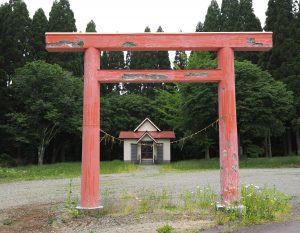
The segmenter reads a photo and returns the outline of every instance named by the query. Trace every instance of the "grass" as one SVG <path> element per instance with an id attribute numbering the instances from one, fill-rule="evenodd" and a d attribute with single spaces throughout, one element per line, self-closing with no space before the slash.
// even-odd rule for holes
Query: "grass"
<path id="1" fill-rule="evenodd" d="M 148 189 L 137 192 L 131 193 L 126 192 L 119 196 L 111 193 L 103 196 L 104 208 L 102 214 L 107 215 L 136 215 L 157 213 L 164 218 L 175 216 L 180 219 L 188 218 L 191 219 L 204 219 L 212 221 L 217 225 L 222 225 L 231 223 L 242 226 L 261 223 L 271 221 L 281 220 L 288 216 L 291 210 L 291 197 L 279 191 L 274 187 L 270 187 L 266 186 L 261 188 L 253 185 L 243 185 L 241 192 L 241 203 L 244 207 L 242 211 L 235 208 L 228 208 L 221 211 L 216 209 L 216 204 L 219 200 L 220 196 L 209 187 L 202 188 L 198 187 L 192 191 L 186 191 L 178 194 L 170 192 L 167 188 L 156 191 L 152 189 Z M 169 231 L 169 227 L 163 226 L 160 232 Z"/>
<path id="2" fill-rule="evenodd" d="M 54 179 L 67 178 L 73 178 L 81 176 L 81 163 L 77 162 L 78 163 L 72 162 L 74 163 L 60 163 L 49 165 L 38 166 L 36 165 L 15 167 L 11 168 L 6 168 L 0 167 L 0 183 L 15 181 L 34 180 Z M 121 173 L 132 172 L 138 169 L 137 165 L 115 160 L 116 161 L 106 162 L 108 161 L 101 162 L 101 174 Z"/>
<path id="3" fill-rule="evenodd" d="M 291 168 L 300 167 L 300 156 L 291 156 L 287 157 L 283 157 L 263 158 L 251 158 L 244 160 L 240 160 L 240 168 Z M 214 158 L 210 160 L 188 160 L 176 162 L 168 164 L 161 165 L 161 172 L 176 171 L 185 171 L 204 170 L 208 170 L 219 169 L 219 160 Z"/>

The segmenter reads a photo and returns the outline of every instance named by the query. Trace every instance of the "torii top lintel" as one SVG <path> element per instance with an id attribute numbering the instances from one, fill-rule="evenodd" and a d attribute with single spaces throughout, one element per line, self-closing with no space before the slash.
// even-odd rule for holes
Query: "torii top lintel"
<path id="1" fill-rule="evenodd" d="M 105 51 L 152 51 L 189 50 L 216 51 L 221 48 L 229 47 L 237 51 L 269 51 L 272 47 L 272 32 L 214 32 L 188 33 L 113 33 L 109 34 L 97 33 L 54 33 L 46 33 L 46 47 L 49 52 L 82 52 L 86 49 L 92 47 Z"/>

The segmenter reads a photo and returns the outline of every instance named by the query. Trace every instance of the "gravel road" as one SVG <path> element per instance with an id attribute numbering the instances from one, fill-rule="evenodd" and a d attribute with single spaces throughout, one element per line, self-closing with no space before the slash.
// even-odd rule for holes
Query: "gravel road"
<path id="1" fill-rule="evenodd" d="M 145 166 L 139 172 L 127 174 L 121 174 L 101 175 L 101 192 L 103 193 L 108 191 L 117 194 L 127 190 L 133 193 L 142 189 L 146 189 L 150 188 L 154 190 L 160 190 L 165 187 L 172 193 L 180 193 L 186 190 L 193 190 L 198 186 L 203 187 L 209 185 L 215 190 L 219 192 L 219 171 L 186 172 L 174 173 L 160 173 L 158 166 Z M 66 198 L 69 183 L 70 179 L 61 179 L 57 180 L 30 181 L 0 184 L 0 209 L 4 209 L 31 204 L 42 204 L 56 202 L 64 202 Z M 266 185 L 270 186 L 275 185 L 278 189 L 295 197 L 294 202 L 300 203 L 300 168 L 293 168 L 291 169 L 242 169 L 240 172 L 240 179 L 242 184 L 254 184 L 260 186 Z M 79 197 L 80 183 L 80 179 L 78 178 L 72 180 L 73 186 L 73 195 Z"/>
<path id="2" fill-rule="evenodd" d="M 186 172 L 168 173 L 161 173 L 158 166 L 144 166 L 138 172 L 127 174 L 121 174 L 101 175 L 101 193 L 107 196 L 108 192 L 116 195 L 124 193 L 124 190 L 133 193 L 146 189 L 161 191 L 165 187 L 174 195 L 187 191 L 192 191 L 199 187 L 204 187 L 208 185 L 217 192 L 219 191 L 219 171 Z M 19 208 L 27 212 L 28 206 L 36 206 L 41 209 L 44 205 L 60 203 L 64 203 L 67 195 L 70 179 L 60 179 L 58 180 L 30 181 L 0 184 L 0 218 L 4 219 L 7 213 L 13 212 Z M 292 169 L 244 169 L 240 171 L 241 184 L 252 184 L 260 186 L 266 185 L 271 186 L 275 185 L 280 190 L 293 196 L 293 204 L 299 217 L 300 209 L 300 168 L 294 168 Z M 141 219 L 136 220 L 128 219 L 107 218 L 100 218 L 98 222 L 79 223 L 76 225 L 67 226 L 63 229 L 52 229 L 41 231 L 39 229 L 23 230 L 22 232 L 87 232 L 91 229 L 95 232 L 115 233 L 136 232 L 150 233 L 155 232 L 156 227 L 165 224 L 159 220 L 151 220 L 145 221 Z M 298 232 L 299 221 L 287 223 L 281 223 L 276 227 L 272 225 L 255 226 L 254 228 L 246 229 L 236 232 L 243 232 L 247 233 L 258 232 L 275 232 L 281 233 L 280 229 L 290 229 L 289 232 Z M 170 223 L 177 228 L 185 225 L 194 226 L 206 226 L 210 225 L 202 220 L 192 221 L 181 219 Z M 80 179 L 76 178 L 72 180 L 73 188 L 73 196 L 79 197 L 80 185 Z M 23 221 L 28 221 L 27 216 L 29 213 L 34 215 L 34 208 L 27 214 L 25 212 Z M 20 232 L 17 224 L 15 231 L 11 231 L 11 228 L 1 228 L 10 232 Z M 220 232 L 220 229 L 210 229 L 207 233 L 215 233 Z M 38 219 L 40 215 L 38 212 L 31 220 Z M 109 207 L 104 200 L 101 204 Z M 47 224 L 48 219 L 42 226 Z"/>

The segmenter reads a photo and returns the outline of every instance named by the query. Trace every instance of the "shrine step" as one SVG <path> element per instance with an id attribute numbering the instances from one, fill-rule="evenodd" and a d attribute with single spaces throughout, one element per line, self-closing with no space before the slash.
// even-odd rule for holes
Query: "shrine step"
<path id="1" fill-rule="evenodd" d="M 152 165 L 153 164 L 153 160 L 151 159 L 142 159 L 141 162 L 142 165 Z"/>

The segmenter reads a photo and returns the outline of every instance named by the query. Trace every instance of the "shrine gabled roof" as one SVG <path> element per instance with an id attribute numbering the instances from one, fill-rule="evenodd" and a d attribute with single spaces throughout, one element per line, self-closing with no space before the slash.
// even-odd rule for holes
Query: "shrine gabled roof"
<path id="1" fill-rule="evenodd" d="M 149 118 L 145 118 L 136 128 L 134 131 L 135 132 L 142 126 L 143 126 L 146 121 L 147 121 L 155 128 L 159 131 L 161 131 Z"/>
<path id="2" fill-rule="evenodd" d="M 135 131 L 137 132 L 131 131 L 121 131 L 119 135 L 119 138 L 122 139 L 139 139 L 147 132 L 152 138 L 157 139 L 168 139 L 175 138 L 175 132 L 173 131 L 159 131 L 161 132 L 153 131 Z"/>

